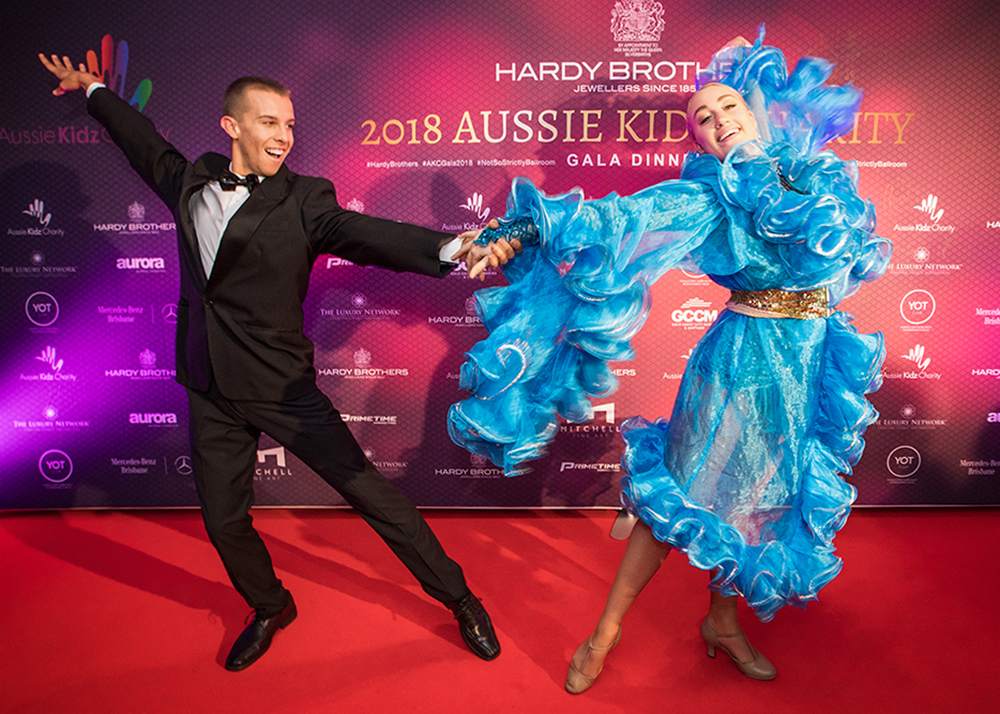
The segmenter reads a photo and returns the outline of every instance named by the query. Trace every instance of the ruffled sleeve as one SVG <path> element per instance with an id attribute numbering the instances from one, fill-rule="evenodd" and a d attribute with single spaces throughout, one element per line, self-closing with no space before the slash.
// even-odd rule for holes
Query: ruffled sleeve
<path id="1" fill-rule="evenodd" d="M 632 359 L 630 340 L 643 325 L 650 310 L 649 285 L 706 240 L 725 218 L 713 189 L 693 181 L 667 181 L 627 197 L 612 194 L 600 200 L 585 201 L 580 189 L 558 196 L 547 196 L 522 177 L 512 183 L 505 220 L 531 219 L 539 230 L 539 243 L 528 247 L 504 271 L 511 285 L 476 292 L 478 313 L 491 335 L 467 353 L 459 384 L 473 394 L 449 410 L 449 433 L 455 442 L 474 453 L 488 456 L 511 476 L 524 471 L 523 462 L 540 457 L 557 430 L 556 414 L 579 423 L 593 416 L 589 398 L 611 394 L 617 383 L 606 362 Z"/>

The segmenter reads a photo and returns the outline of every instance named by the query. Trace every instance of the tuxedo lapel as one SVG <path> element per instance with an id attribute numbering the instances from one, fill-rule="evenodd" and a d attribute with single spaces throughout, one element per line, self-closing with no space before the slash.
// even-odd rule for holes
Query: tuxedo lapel
<path id="1" fill-rule="evenodd" d="M 264 180 L 251 194 L 230 220 L 222 237 L 216 258 L 208 284 L 211 285 L 227 273 L 235 264 L 252 239 L 259 225 L 264 219 L 281 201 L 287 195 L 290 172 L 283 165 L 276 174 Z"/>
<path id="2" fill-rule="evenodd" d="M 208 153 L 199 158 L 192 168 L 189 180 L 183 186 L 178 210 L 182 237 L 181 246 L 187 257 L 189 265 L 193 266 L 190 277 L 193 281 L 199 293 L 204 294 L 208 281 L 204 268 L 193 218 L 190 208 L 191 199 L 198 192 L 212 179 L 217 177 L 229 166 L 230 160 L 225 156 L 213 153 Z"/>

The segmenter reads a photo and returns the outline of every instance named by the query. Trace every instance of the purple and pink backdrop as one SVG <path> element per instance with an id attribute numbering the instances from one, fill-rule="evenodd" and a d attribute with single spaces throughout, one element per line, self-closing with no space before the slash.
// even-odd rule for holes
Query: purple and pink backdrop
<path id="1" fill-rule="evenodd" d="M 884 331 L 888 350 L 882 389 L 872 398 L 882 417 L 867 431 L 867 452 L 852 476 L 862 505 L 997 504 L 1000 500 L 1000 217 L 994 99 L 1000 95 L 999 10 L 995 2 L 822 2 L 595 0 L 513 0 L 508 2 L 347 0 L 335 3 L 177 2 L 89 8 L 62 0 L 44 7 L 10 3 L 1 12 L 6 64 L 0 125 L 0 327 L 4 336 L 0 366 L 0 508 L 193 506 L 185 395 L 173 379 L 173 339 L 178 267 L 172 219 L 84 110 L 83 96 L 51 97 L 54 82 L 35 57 L 40 50 L 84 61 L 89 50 L 125 99 L 133 99 L 164 135 L 189 157 L 228 148 L 219 124 L 221 91 L 235 76 L 272 75 L 291 88 L 298 120 L 291 169 L 332 178 L 343 206 L 456 233 L 501 214 L 511 177 L 525 174 L 550 194 L 581 186 L 589 198 L 632 191 L 678 174 L 688 143 L 682 112 L 698 66 L 737 34 L 753 39 L 759 22 L 792 63 L 805 54 L 834 60 L 833 83 L 853 82 L 867 90 L 854 130 L 830 147 L 860 166 L 861 193 L 876 202 L 879 231 L 897 246 L 888 274 L 841 305 L 862 332 Z M 637 359 L 616 365 L 621 388 L 598 403 L 591 422 L 567 425 L 532 473 L 512 479 L 451 444 L 444 425 L 448 405 L 462 397 L 457 378 L 464 352 L 485 335 L 470 301 L 480 284 L 457 272 L 441 281 L 358 267 L 326 256 L 315 265 L 306 311 L 306 331 L 315 340 L 320 387 L 329 394 L 379 468 L 422 507 L 600 507 L 617 505 L 621 422 L 630 415 L 667 416 L 690 349 L 725 303 L 726 293 L 703 277 L 672 271 L 655 286 L 653 315 L 634 342 Z M 291 454 L 264 439 L 258 454 L 258 505 L 338 505 L 340 499 Z M 502 284 L 503 276 L 493 272 L 484 285 Z"/>

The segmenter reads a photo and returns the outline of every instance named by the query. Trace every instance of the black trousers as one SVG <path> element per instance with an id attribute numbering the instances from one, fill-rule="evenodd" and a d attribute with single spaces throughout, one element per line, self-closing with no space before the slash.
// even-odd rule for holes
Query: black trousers
<path id="1" fill-rule="evenodd" d="M 280 402 L 235 401 L 225 398 L 214 384 L 207 393 L 188 389 L 194 476 L 206 529 L 238 593 L 265 618 L 279 612 L 287 603 L 289 595 L 274 572 L 270 555 L 253 525 L 249 511 L 254 502 L 253 482 L 259 434 L 266 433 L 303 461 L 335 489 L 383 539 L 431 597 L 445 603 L 463 598 L 469 591 L 459 564 L 449 558 L 423 517 L 408 498 L 397 490 L 369 461 L 328 397 L 319 390 L 302 398 Z"/>

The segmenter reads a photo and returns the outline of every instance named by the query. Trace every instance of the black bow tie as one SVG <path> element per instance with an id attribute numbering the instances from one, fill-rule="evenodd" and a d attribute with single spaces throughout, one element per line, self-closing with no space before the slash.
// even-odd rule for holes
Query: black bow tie
<path id="1" fill-rule="evenodd" d="M 259 184 L 259 178 L 254 174 L 248 174 L 245 178 L 241 178 L 230 171 L 226 170 L 222 174 L 219 179 L 220 186 L 223 191 L 234 191 L 237 185 L 245 186 L 251 193 Z"/>

